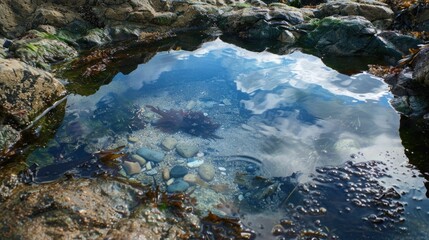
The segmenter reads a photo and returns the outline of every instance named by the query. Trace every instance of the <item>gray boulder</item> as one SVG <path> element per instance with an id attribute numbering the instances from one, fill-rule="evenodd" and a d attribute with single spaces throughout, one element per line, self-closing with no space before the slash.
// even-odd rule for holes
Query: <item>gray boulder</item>
<path id="1" fill-rule="evenodd" d="M 321 20 L 313 22 L 315 29 L 309 32 L 303 39 L 304 45 L 317 49 L 323 54 L 328 54 L 336 56 L 384 56 L 390 60 L 394 61 L 400 59 L 402 54 L 394 48 L 394 46 L 388 42 L 384 41 L 377 36 L 377 31 L 371 22 L 360 16 L 342 16 L 340 17 L 328 17 Z"/>
<path id="2" fill-rule="evenodd" d="M 36 67 L 39 67 L 45 69 L 50 69 L 48 64 L 57 62 L 72 58 L 77 56 L 78 54 L 76 50 L 55 36 L 51 34 L 39 32 L 35 30 L 33 30 L 28 34 L 36 38 L 25 39 L 14 42 L 10 49 L 14 54 L 15 57 L 20 59 L 26 63 Z"/>
<path id="3" fill-rule="evenodd" d="M 225 33 L 236 34 L 242 38 L 275 40 L 280 38 L 285 29 L 292 29 L 294 25 L 303 23 L 305 17 L 309 17 L 305 11 L 279 3 L 270 4 L 268 8 L 259 8 L 255 7 L 236 10 L 227 12 L 220 17 L 219 26 Z M 286 41 L 290 42 L 292 38 L 290 38 Z"/>
<path id="4" fill-rule="evenodd" d="M 339 1 L 328 1 L 327 3 L 319 5 L 319 16 L 322 17 L 334 16 L 338 15 L 343 16 L 361 16 L 370 21 L 377 27 L 384 29 L 388 27 L 393 23 L 394 13 L 387 4 L 376 1 L 363 0 L 358 1 L 348 0 L 341 0 Z"/>

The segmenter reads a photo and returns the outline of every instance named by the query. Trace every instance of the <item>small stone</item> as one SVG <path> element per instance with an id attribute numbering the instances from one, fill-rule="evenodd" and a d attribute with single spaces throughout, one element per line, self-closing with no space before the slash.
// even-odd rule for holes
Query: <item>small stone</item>
<path id="1" fill-rule="evenodd" d="M 204 163 L 204 160 L 203 159 L 199 159 L 191 158 L 192 159 L 188 159 L 187 164 L 188 167 L 191 168 L 196 168 L 200 166 Z"/>
<path id="2" fill-rule="evenodd" d="M 174 166 L 170 171 L 170 176 L 174 178 L 180 178 L 184 176 L 188 173 L 188 169 L 186 167 L 178 165 Z"/>
<path id="3" fill-rule="evenodd" d="M 139 163 L 136 162 L 124 161 L 123 165 L 124 169 L 128 175 L 131 175 L 139 173 L 141 171 L 141 167 Z"/>
<path id="4" fill-rule="evenodd" d="M 164 150 L 169 151 L 173 149 L 174 149 L 174 148 L 177 144 L 177 140 L 175 138 L 171 137 L 167 137 L 162 141 L 161 146 Z"/>
<path id="5" fill-rule="evenodd" d="M 118 173 L 123 176 L 126 177 L 127 177 L 127 174 L 124 169 L 121 169 Z"/>
<path id="6" fill-rule="evenodd" d="M 197 102 L 193 100 L 192 100 L 188 102 L 186 106 L 186 109 L 189 110 L 193 109 L 197 104 Z"/>
<path id="7" fill-rule="evenodd" d="M 134 143 L 138 142 L 139 140 L 137 137 L 129 136 L 128 139 L 129 142 Z"/>
<path id="8" fill-rule="evenodd" d="M 136 154 L 132 154 L 134 155 L 131 155 L 131 157 L 134 161 L 138 162 L 141 166 L 145 166 L 145 165 L 147 161 L 142 157 Z"/>
<path id="9" fill-rule="evenodd" d="M 191 185 L 194 185 L 201 182 L 202 181 L 197 175 L 193 174 L 186 174 L 183 178 L 183 180 L 187 182 Z"/>
<path id="10" fill-rule="evenodd" d="M 147 175 L 152 176 L 157 174 L 158 173 L 156 169 L 152 169 L 152 170 L 146 172 Z"/>
<path id="11" fill-rule="evenodd" d="M 222 167 L 218 167 L 219 170 L 222 171 L 226 171 L 226 168 Z"/>
<path id="12" fill-rule="evenodd" d="M 172 193 L 182 192 L 186 191 L 189 187 L 190 185 L 186 182 L 180 179 L 179 180 L 175 180 L 174 183 L 173 183 L 167 187 L 167 192 Z"/>
<path id="13" fill-rule="evenodd" d="M 151 162 L 147 162 L 146 165 L 146 169 L 149 170 L 147 171 L 152 170 L 152 166 Z"/>
<path id="14" fill-rule="evenodd" d="M 170 179 L 170 170 L 168 168 L 164 168 L 162 174 L 164 180 L 166 181 Z"/>
<path id="15" fill-rule="evenodd" d="M 176 145 L 176 149 L 179 155 L 183 156 L 181 157 L 189 158 L 195 156 L 198 152 L 198 147 L 194 145 L 185 143 L 180 143 Z"/>
<path id="16" fill-rule="evenodd" d="M 244 197 L 241 193 L 238 197 L 239 202 L 240 201 L 243 201 L 244 199 Z"/>
<path id="17" fill-rule="evenodd" d="M 168 186 L 171 185 L 174 181 L 176 179 L 172 178 L 170 179 L 166 182 L 167 187 Z"/>
<path id="18" fill-rule="evenodd" d="M 154 150 L 143 147 L 137 150 L 137 154 L 149 161 L 155 162 L 158 163 L 163 161 L 165 156 L 165 154 Z"/>
<path id="19" fill-rule="evenodd" d="M 223 99 L 222 102 L 225 106 L 228 106 L 232 105 L 231 101 L 228 99 Z"/>
<path id="20" fill-rule="evenodd" d="M 209 181 L 213 180 L 213 179 L 215 175 L 215 168 L 210 164 L 207 163 L 203 164 L 199 167 L 198 172 L 200 176 L 203 180 Z"/>

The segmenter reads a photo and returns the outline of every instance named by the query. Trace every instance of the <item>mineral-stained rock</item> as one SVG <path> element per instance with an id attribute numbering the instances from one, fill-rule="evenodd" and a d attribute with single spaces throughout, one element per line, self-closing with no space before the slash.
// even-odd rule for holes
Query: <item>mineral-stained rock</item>
<path id="1" fill-rule="evenodd" d="M 167 213 L 142 202 L 150 200 L 141 195 L 142 189 L 136 188 L 124 182 L 120 182 L 112 179 L 79 179 L 77 180 L 63 181 L 37 185 L 22 185 L 15 189 L 13 194 L 0 203 L 0 208 L 3 212 L 0 216 L 0 239 L 90 239 L 94 238 L 101 239 L 109 238 L 120 239 L 163 239 L 163 236 L 171 236 L 175 239 L 176 234 L 184 234 L 185 230 L 189 230 L 194 226 L 185 217 L 173 225 L 168 222 Z"/>
<path id="2" fill-rule="evenodd" d="M 56 100 L 65 94 L 65 88 L 59 81 L 50 74 L 42 70 L 34 68 L 20 61 L 9 59 L 0 59 L 0 102 L 2 103 L 0 111 L 2 115 L 13 121 L 21 127 L 28 125 L 35 116 L 48 107 Z"/>
<path id="3" fill-rule="evenodd" d="M 42 36 L 37 38 L 31 39 L 27 39 L 14 42 L 10 50 L 13 51 L 15 56 L 30 65 L 45 69 L 49 68 L 47 64 L 53 63 L 76 57 L 78 54 L 76 50 L 58 39 L 51 39 L 48 37 L 54 37 L 46 33 L 42 33 L 32 29 L 32 34 Z"/>
<path id="4" fill-rule="evenodd" d="M 20 133 L 16 130 L 11 127 L 12 126 L 6 125 L 0 125 L 0 150 L 6 149 L 12 145 L 19 140 L 20 136 Z"/>

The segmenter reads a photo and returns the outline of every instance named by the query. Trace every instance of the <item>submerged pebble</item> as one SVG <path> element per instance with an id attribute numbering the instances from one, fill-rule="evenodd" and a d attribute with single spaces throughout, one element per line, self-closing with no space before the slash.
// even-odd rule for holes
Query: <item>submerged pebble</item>
<path id="1" fill-rule="evenodd" d="M 200 166 L 204 163 L 204 160 L 203 159 L 199 159 L 191 158 L 192 159 L 188 159 L 187 162 L 187 166 L 190 168 L 196 168 Z"/>
<path id="2" fill-rule="evenodd" d="M 142 157 L 149 161 L 155 162 L 158 163 L 163 161 L 165 156 L 165 154 L 161 152 L 150 149 L 144 147 L 137 150 L 137 154 Z"/>
<path id="3" fill-rule="evenodd" d="M 189 188 L 190 184 L 180 179 L 177 180 L 175 180 L 172 184 L 167 187 L 167 192 L 172 193 L 182 192 L 186 191 Z"/>
<path id="4" fill-rule="evenodd" d="M 189 184 L 194 185 L 201 182 L 202 181 L 197 175 L 193 174 L 186 174 L 183 178 L 183 180 L 189 183 Z"/>
<path id="5" fill-rule="evenodd" d="M 198 169 L 198 172 L 201 178 L 207 181 L 212 181 L 215 175 L 215 169 L 212 164 L 204 163 L 206 164 L 202 164 Z"/>
<path id="6" fill-rule="evenodd" d="M 128 139 L 129 142 L 134 143 L 138 142 L 140 140 L 138 138 L 133 136 L 129 136 Z"/>
<path id="7" fill-rule="evenodd" d="M 147 170 L 152 170 L 152 164 L 149 162 L 147 162 L 146 165 L 145 165 Z"/>
<path id="8" fill-rule="evenodd" d="M 176 179 L 172 178 L 170 179 L 166 182 L 167 187 L 168 186 L 171 185 L 174 181 Z"/>
<path id="9" fill-rule="evenodd" d="M 134 155 L 131 155 L 131 157 L 134 161 L 138 162 L 141 166 L 145 166 L 145 165 L 147 161 L 142 157 L 136 154 L 132 154 Z"/>
<path id="10" fill-rule="evenodd" d="M 170 178 L 170 170 L 168 168 L 164 168 L 162 172 L 162 176 L 165 181 L 169 180 Z"/>
<path id="11" fill-rule="evenodd" d="M 141 167 L 139 163 L 136 162 L 124 161 L 123 165 L 124 169 L 128 175 L 131 175 L 139 173 L 141 171 Z"/>
<path id="12" fill-rule="evenodd" d="M 167 137 L 161 142 L 161 146 L 164 150 L 169 151 L 175 148 L 177 144 L 177 140 L 175 138 L 171 137 Z"/>
<path id="13" fill-rule="evenodd" d="M 194 145 L 185 143 L 180 143 L 176 145 L 176 149 L 179 155 L 183 156 L 181 157 L 189 158 L 195 156 L 198 152 L 198 147 Z"/>
<path id="14" fill-rule="evenodd" d="M 152 176 L 157 174 L 158 173 L 156 169 L 152 169 L 152 170 L 146 172 L 147 175 Z"/>
<path id="15" fill-rule="evenodd" d="M 180 178 L 184 176 L 188 173 L 188 169 L 186 167 L 178 165 L 174 166 L 170 171 L 170 176 L 174 178 Z"/>

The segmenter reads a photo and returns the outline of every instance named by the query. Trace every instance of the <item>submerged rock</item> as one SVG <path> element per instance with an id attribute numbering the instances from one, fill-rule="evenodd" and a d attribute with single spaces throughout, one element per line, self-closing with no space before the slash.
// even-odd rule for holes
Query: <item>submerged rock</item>
<path id="1" fill-rule="evenodd" d="M 136 153 L 147 160 L 150 161 L 157 163 L 161 162 L 164 160 L 165 154 L 154 150 L 143 147 L 143 148 L 138 149 Z"/>
<path id="2" fill-rule="evenodd" d="M 185 181 L 180 179 L 176 180 L 172 183 L 172 184 L 167 187 L 167 192 L 172 193 L 184 192 L 185 191 L 189 188 L 190 184 Z"/>
<path id="3" fill-rule="evenodd" d="M 186 167 L 178 165 L 177 165 L 173 167 L 172 167 L 170 171 L 170 177 L 175 178 L 180 178 L 184 176 L 188 173 L 188 169 Z"/>
<path id="4" fill-rule="evenodd" d="M 177 144 L 177 140 L 175 138 L 171 137 L 166 137 L 161 143 L 161 145 L 163 149 L 168 151 L 174 149 L 174 148 Z"/>
<path id="5" fill-rule="evenodd" d="M 203 163 L 198 169 L 198 172 L 201 178 L 205 180 L 206 181 L 212 181 L 214 179 L 215 173 L 215 169 L 213 165 L 207 163 Z"/>
<path id="6" fill-rule="evenodd" d="M 128 175 L 133 175 L 141 172 L 141 167 L 139 163 L 137 162 L 124 161 L 123 166 L 125 170 Z"/>
<path id="7" fill-rule="evenodd" d="M 180 155 L 185 158 L 189 158 L 195 156 L 198 152 L 198 147 L 195 145 L 184 143 L 179 143 L 178 145 L 177 143 L 176 149 L 179 154 Z"/>

